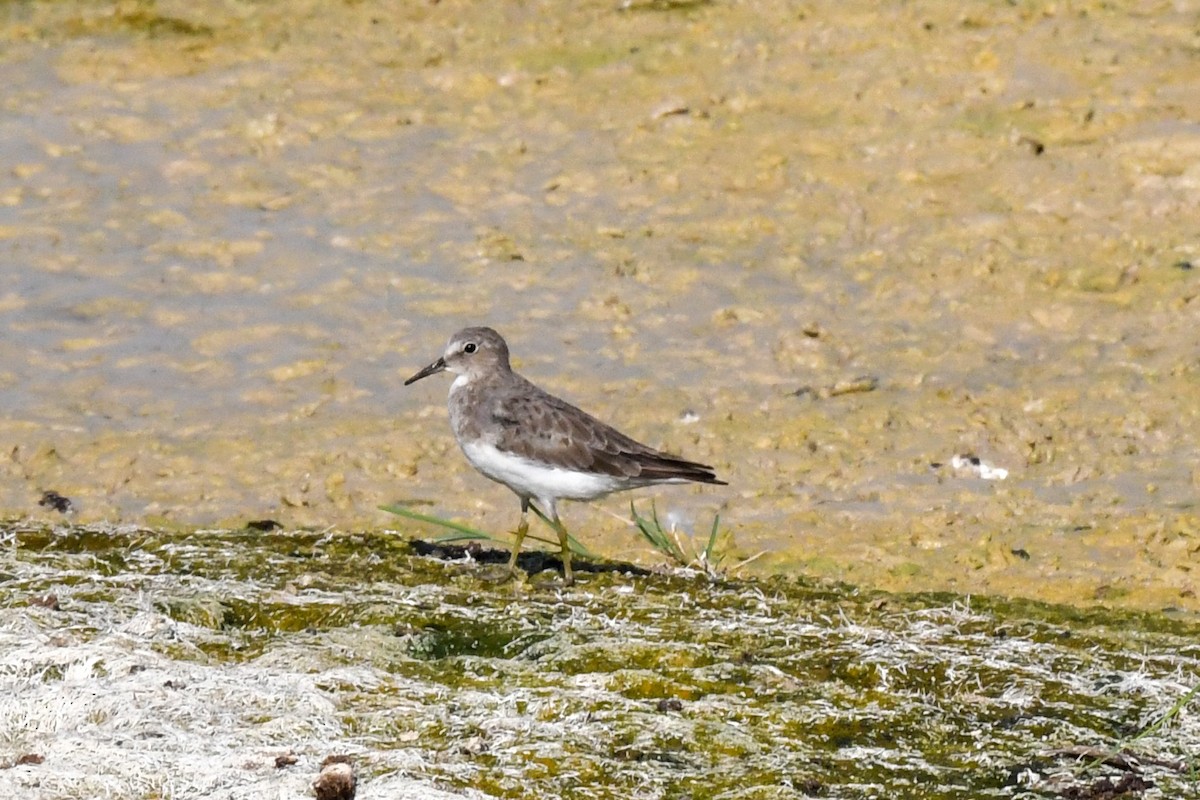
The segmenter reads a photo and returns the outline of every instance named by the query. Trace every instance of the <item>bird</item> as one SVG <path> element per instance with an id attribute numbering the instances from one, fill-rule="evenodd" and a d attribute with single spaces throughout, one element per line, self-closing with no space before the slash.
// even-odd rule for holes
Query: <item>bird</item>
<path id="1" fill-rule="evenodd" d="M 451 336 L 441 356 L 403 382 L 405 386 L 446 370 L 455 375 L 448 394 L 449 425 L 467 461 L 482 475 L 509 488 L 519 498 L 521 513 L 508 566 L 509 576 L 516 576 L 518 554 L 528 530 L 527 513 L 531 507 L 556 531 L 561 547 L 564 586 L 574 584 L 567 531 L 558 514 L 559 500 L 590 501 L 615 492 L 656 485 L 692 482 L 724 486 L 711 466 L 677 457 L 639 442 L 562 399 L 542 389 L 512 370 L 507 342 L 491 327 L 465 327 Z"/>

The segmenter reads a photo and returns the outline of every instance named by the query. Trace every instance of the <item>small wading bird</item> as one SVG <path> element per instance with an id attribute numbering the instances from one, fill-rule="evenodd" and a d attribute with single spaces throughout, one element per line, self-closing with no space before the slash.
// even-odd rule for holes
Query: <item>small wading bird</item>
<path id="1" fill-rule="evenodd" d="M 433 374 L 448 370 L 457 376 L 449 389 L 448 407 L 452 430 L 468 462 L 483 475 L 510 488 L 521 500 L 521 514 L 508 568 L 515 575 L 518 553 L 528 529 L 527 513 L 532 503 L 557 533 L 561 546 L 565 585 L 574 583 L 567 532 L 557 513 L 558 500 L 591 500 L 615 492 L 658 484 L 692 482 L 727 485 L 716 477 L 712 467 L 673 456 L 638 442 L 570 404 L 542 390 L 511 369 L 506 341 L 489 327 L 469 327 L 452 335 L 442 356 L 405 381 L 406 386 Z"/>

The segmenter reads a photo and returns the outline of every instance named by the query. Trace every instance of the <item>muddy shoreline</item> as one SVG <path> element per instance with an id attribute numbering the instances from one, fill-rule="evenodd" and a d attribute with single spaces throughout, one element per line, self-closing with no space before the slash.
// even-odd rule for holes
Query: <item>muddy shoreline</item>
<path id="1" fill-rule="evenodd" d="M 731 532 L 734 557 L 767 551 L 748 574 L 812 575 L 895 591 L 951 591 L 1129 608 L 1200 610 L 1196 360 L 1200 107 L 1192 15 L 1171 7 L 1146 15 L 1097 4 L 971 7 L 593 3 L 544 10 L 515 4 L 30 3 L 10 4 L 0 25 L 6 167 L 0 179 L 0 422 L 0 511 L 6 519 L 59 520 L 36 503 L 46 489 L 72 498 L 80 522 L 134 523 L 168 530 L 231 529 L 267 517 L 289 528 L 377 531 L 396 526 L 377 506 L 405 500 L 501 534 L 514 525 L 512 497 L 469 472 L 444 425 L 443 386 L 399 387 L 462 324 L 488 323 L 504 332 L 528 376 L 644 440 L 716 465 L 731 489 L 653 493 L 659 509 L 698 530 L 718 511 Z M 589 546 L 614 558 L 655 563 L 624 523 L 624 502 L 568 507 L 566 520 Z M 936 468 L 959 454 L 1008 471 L 1002 482 Z M 872 391 L 830 391 L 866 377 Z"/>

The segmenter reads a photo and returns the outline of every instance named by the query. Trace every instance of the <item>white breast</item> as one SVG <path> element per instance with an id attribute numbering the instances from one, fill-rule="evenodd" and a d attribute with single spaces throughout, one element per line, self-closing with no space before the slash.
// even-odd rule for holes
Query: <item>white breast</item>
<path id="1" fill-rule="evenodd" d="M 546 501 L 557 499 L 590 500 L 624 488 L 630 488 L 627 483 L 614 476 L 594 474 L 549 466 L 500 450 L 492 444 L 461 442 L 461 447 L 466 457 L 475 468 L 490 479 L 504 484 L 520 495 Z"/>

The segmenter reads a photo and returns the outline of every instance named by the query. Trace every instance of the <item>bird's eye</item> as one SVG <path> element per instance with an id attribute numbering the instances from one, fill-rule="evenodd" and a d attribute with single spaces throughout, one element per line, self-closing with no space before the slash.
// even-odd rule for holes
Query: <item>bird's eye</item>
<path id="1" fill-rule="evenodd" d="M 472 342 L 466 343 L 463 348 L 463 352 L 467 354 L 475 353 L 477 349 L 477 345 Z"/>

